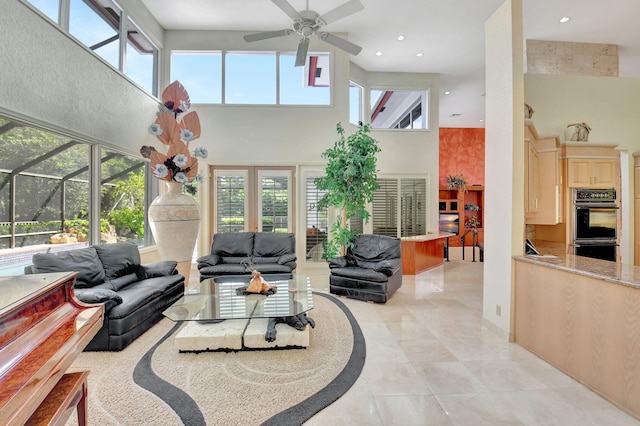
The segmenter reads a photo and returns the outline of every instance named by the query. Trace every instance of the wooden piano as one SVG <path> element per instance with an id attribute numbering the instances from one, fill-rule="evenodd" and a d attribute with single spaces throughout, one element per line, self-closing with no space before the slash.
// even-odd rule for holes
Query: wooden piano
<path id="1" fill-rule="evenodd" d="M 0 278 L 0 425 L 21 425 L 27 423 L 31 417 L 54 389 L 59 390 L 58 383 L 74 360 L 82 351 L 102 326 L 104 315 L 104 305 L 88 305 L 78 301 L 73 295 L 73 287 L 76 273 L 52 273 Z"/>

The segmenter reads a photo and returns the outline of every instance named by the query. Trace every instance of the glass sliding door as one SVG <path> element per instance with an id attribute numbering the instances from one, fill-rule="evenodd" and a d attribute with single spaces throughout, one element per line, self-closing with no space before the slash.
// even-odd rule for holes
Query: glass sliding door
<path id="1" fill-rule="evenodd" d="M 231 168 L 219 167 L 213 167 L 213 181 L 211 198 L 213 202 L 214 221 L 213 232 L 218 233 L 250 231 L 271 232 L 293 232 L 294 226 L 293 215 L 294 201 L 293 203 L 294 186 L 293 181 L 294 167 L 266 167 L 240 166 Z"/>

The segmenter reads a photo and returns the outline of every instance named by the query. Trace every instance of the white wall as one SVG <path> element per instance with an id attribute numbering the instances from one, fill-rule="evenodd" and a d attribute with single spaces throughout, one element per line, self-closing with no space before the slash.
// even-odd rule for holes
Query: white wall
<path id="1" fill-rule="evenodd" d="M 483 306 L 483 317 L 489 325 L 506 336 L 510 333 L 512 313 L 512 255 L 523 253 L 524 217 L 524 121 L 521 106 L 524 102 L 523 83 L 522 0 L 506 0 L 487 21 L 485 25 L 486 122 L 485 131 L 485 248 Z"/>
<path id="2" fill-rule="evenodd" d="M 539 132 L 557 132 L 563 141 L 566 125 L 577 122 L 587 122 L 592 129 L 589 135 L 589 142 L 618 143 L 618 149 L 626 154 L 621 157 L 627 163 L 621 165 L 627 172 L 622 182 L 623 218 L 623 240 L 620 245 L 624 263 L 633 263 L 634 207 L 633 199 L 634 189 L 633 170 L 633 152 L 640 152 L 640 134 L 637 128 L 637 123 L 640 116 L 640 79 L 632 78 L 598 77 L 528 74 L 524 76 L 525 86 L 525 101 L 535 108 L 533 119 Z"/>

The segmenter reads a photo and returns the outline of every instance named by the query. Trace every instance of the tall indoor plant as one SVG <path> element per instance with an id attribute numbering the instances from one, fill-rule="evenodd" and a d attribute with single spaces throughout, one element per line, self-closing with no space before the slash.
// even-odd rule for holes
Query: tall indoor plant
<path id="1" fill-rule="evenodd" d="M 369 213 L 366 209 L 367 203 L 372 202 L 374 191 L 379 188 L 377 181 L 377 164 L 376 155 L 380 150 L 375 139 L 370 136 L 370 125 L 361 125 L 356 132 L 346 137 L 342 126 L 339 122 L 336 127 L 339 139 L 332 148 L 327 149 L 321 156 L 327 160 L 324 177 L 316 179 L 315 183 L 318 189 L 328 191 L 318 204 L 319 207 L 334 207 L 340 210 L 340 215 L 330 230 L 331 238 L 325 243 L 324 257 L 329 258 L 345 254 L 346 247 L 351 245 L 356 233 L 351 231 L 347 226 L 349 219 L 359 216 L 368 223 Z"/>

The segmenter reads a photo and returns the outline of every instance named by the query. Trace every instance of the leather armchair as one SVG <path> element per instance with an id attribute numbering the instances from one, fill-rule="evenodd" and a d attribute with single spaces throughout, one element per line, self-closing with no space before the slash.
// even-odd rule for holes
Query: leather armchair
<path id="1" fill-rule="evenodd" d="M 354 241 L 354 247 L 348 249 L 346 255 L 338 258 L 328 259 L 331 274 L 330 279 L 330 293 L 361 300 L 379 303 L 385 303 L 391 295 L 401 287 L 402 281 L 401 244 L 400 239 L 380 235 L 364 234 L 356 237 Z"/>

